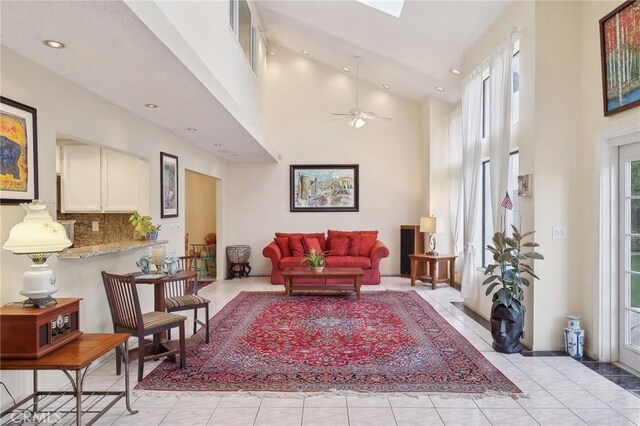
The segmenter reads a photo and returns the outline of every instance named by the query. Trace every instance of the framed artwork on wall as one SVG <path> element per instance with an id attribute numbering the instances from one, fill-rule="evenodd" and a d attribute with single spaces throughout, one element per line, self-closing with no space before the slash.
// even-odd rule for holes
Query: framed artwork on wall
<path id="1" fill-rule="evenodd" d="M 603 92 L 604 115 L 608 116 L 640 105 L 640 0 L 633 0 L 625 2 L 600 20 L 601 64 L 602 70 Z"/>
<path id="2" fill-rule="evenodd" d="M 290 212 L 359 212 L 359 165 L 290 165 Z"/>
<path id="3" fill-rule="evenodd" d="M 167 218 L 178 217 L 178 205 L 179 196 L 178 175 L 179 171 L 178 166 L 178 157 L 167 153 L 161 152 L 160 155 L 161 201 L 161 218 Z"/>
<path id="4" fill-rule="evenodd" d="M 36 109 L 4 97 L 0 97 L 0 204 L 17 204 L 30 202 L 38 197 L 37 143 L 37 118 Z"/>
<path id="5" fill-rule="evenodd" d="M 524 175 L 518 175 L 518 196 L 523 197 L 532 197 L 532 174 L 528 174 Z"/>

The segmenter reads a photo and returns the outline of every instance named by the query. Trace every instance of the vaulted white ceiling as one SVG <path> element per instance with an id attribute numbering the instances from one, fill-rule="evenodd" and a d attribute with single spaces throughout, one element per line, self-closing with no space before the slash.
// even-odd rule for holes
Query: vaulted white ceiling
<path id="1" fill-rule="evenodd" d="M 257 3 L 264 26 L 263 30 L 267 40 L 277 45 L 281 45 L 295 51 L 307 50 L 312 58 L 338 69 L 343 66 L 355 69 L 354 55 L 364 58 L 359 72 L 362 78 L 376 85 L 389 84 L 394 92 L 418 100 L 423 100 L 428 96 L 434 96 L 452 103 L 460 99 L 460 77 L 449 72 L 451 68 L 460 68 L 464 54 L 496 20 L 511 2 L 507 1 L 406 1 L 399 19 L 352 0 L 340 1 L 280 1 L 262 0 Z M 441 92 L 435 90 L 435 86 L 443 86 L 447 91 Z"/>

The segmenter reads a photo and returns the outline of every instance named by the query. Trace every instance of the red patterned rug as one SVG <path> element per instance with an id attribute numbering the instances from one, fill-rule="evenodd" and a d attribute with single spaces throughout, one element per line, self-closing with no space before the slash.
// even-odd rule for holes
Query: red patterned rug
<path id="1" fill-rule="evenodd" d="M 522 392 L 490 363 L 456 330 L 414 291 L 383 291 L 379 292 L 363 292 L 361 300 L 356 301 L 354 295 L 295 296 L 285 300 L 281 292 L 242 292 L 210 320 L 211 344 L 205 345 L 203 328 L 194 337 L 198 343 L 187 350 L 187 368 L 181 371 L 175 363 L 165 361 L 136 386 L 135 390 L 178 391 L 249 391 L 302 392 L 347 391 L 384 393 L 389 392 L 500 393 L 514 394 Z"/>

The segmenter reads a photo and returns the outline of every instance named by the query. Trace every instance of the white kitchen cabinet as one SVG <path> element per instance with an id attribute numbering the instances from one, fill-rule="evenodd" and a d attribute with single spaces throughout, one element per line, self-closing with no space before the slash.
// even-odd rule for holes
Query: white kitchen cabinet
<path id="1" fill-rule="evenodd" d="M 101 185 L 101 161 L 100 148 L 92 145 L 63 145 L 62 150 L 62 159 L 61 188 L 62 192 L 61 203 L 61 212 L 102 212 Z"/>
<path id="2" fill-rule="evenodd" d="M 137 183 L 137 158 L 123 153 L 102 149 L 101 156 L 102 184 L 102 211 L 107 212 L 132 212 L 138 210 Z"/>
<path id="3" fill-rule="evenodd" d="M 78 212 L 119 212 L 126 213 L 135 211 L 148 212 L 149 182 L 149 168 L 146 162 L 134 156 L 119 152 L 90 145 L 62 145 L 61 183 L 62 189 L 61 211 L 65 213 Z"/>

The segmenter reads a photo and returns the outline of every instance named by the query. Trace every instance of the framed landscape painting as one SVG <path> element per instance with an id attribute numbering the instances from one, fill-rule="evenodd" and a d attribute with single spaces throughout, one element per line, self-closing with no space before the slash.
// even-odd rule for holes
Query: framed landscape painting
<path id="1" fill-rule="evenodd" d="M 161 165 L 161 218 L 165 218 L 178 217 L 178 201 L 179 197 L 178 188 L 178 157 L 167 153 L 161 152 L 160 167 Z"/>
<path id="2" fill-rule="evenodd" d="M 290 212 L 359 212 L 359 165 L 290 165 Z"/>
<path id="3" fill-rule="evenodd" d="M 38 197 L 37 148 L 37 124 L 36 109 L 4 97 L 0 97 L 0 204 L 17 204 L 30 202 Z"/>
<path id="4" fill-rule="evenodd" d="M 640 0 L 625 1 L 624 3 L 600 20 L 601 61 L 602 69 L 604 114 L 608 116 L 640 105 Z"/>

